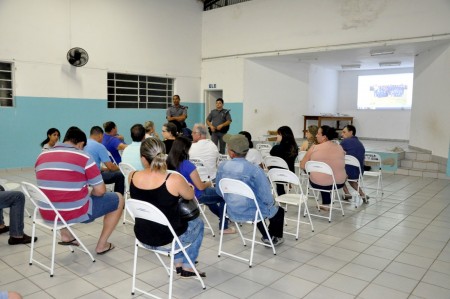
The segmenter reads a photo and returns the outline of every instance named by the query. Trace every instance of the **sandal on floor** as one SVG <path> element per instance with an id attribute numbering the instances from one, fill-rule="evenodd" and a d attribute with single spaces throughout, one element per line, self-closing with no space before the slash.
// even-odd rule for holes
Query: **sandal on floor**
<path id="1" fill-rule="evenodd" d="M 348 201 L 351 199 L 352 199 L 352 195 L 350 194 L 345 194 L 344 192 L 342 199 Z"/>
<path id="2" fill-rule="evenodd" d="M 109 243 L 109 248 L 101 252 L 97 252 L 97 255 L 103 255 L 110 251 L 114 249 L 116 247 L 111 243 Z"/>
<path id="3" fill-rule="evenodd" d="M 78 244 L 76 239 L 72 239 L 74 240 L 66 241 L 62 241 L 58 242 L 59 245 L 68 246 L 79 246 L 79 244 Z"/>
<path id="4" fill-rule="evenodd" d="M 195 272 L 186 270 L 184 270 L 182 268 L 181 273 L 181 277 L 184 278 L 195 278 L 196 276 Z M 206 277 L 206 273 L 204 272 L 199 272 L 200 277 Z"/>

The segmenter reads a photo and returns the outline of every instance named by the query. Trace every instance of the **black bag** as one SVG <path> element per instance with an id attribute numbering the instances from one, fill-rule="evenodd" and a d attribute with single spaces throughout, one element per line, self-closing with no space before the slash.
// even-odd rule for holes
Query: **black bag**
<path id="1" fill-rule="evenodd" d="M 179 203 L 178 205 L 180 218 L 186 221 L 189 221 L 195 219 L 199 216 L 200 212 L 199 208 L 196 201 L 194 199 L 190 200 L 186 200 L 186 199 L 181 198 L 179 199 Z"/>

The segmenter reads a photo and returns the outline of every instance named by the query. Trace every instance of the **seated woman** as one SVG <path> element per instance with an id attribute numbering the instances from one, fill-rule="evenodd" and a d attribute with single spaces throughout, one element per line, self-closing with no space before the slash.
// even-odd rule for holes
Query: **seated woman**
<path id="1" fill-rule="evenodd" d="M 171 148 L 173 143 L 175 139 L 178 135 L 177 127 L 174 123 L 170 122 L 167 123 L 162 126 L 162 134 L 166 151 L 165 151 L 167 154 L 170 153 Z"/>
<path id="2" fill-rule="evenodd" d="M 184 221 L 179 217 L 178 202 L 180 197 L 189 200 L 194 199 L 194 191 L 184 178 L 177 174 L 168 174 L 167 171 L 165 148 L 163 142 L 156 138 L 148 138 L 142 142 L 140 151 L 142 163 L 144 166 L 144 170 L 130 173 L 129 179 L 131 198 L 148 202 L 154 205 L 164 213 L 183 245 L 192 244 L 185 250 L 192 262 L 196 261 L 199 254 L 199 250 L 203 239 L 204 225 L 202 220 L 198 217 L 188 222 Z M 136 219 L 134 230 L 138 240 L 144 244 L 152 248 L 165 245 L 172 242 L 173 237 L 168 228 L 156 223 L 141 219 Z M 195 274 L 184 254 L 181 252 L 175 255 L 175 264 L 177 272 L 183 277 L 195 277 Z M 205 273 L 199 272 L 202 277 L 206 277 Z"/>
<path id="3" fill-rule="evenodd" d="M 183 175 L 189 183 L 194 186 L 195 195 L 199 202 L 208 206 L 212 213 L 219 217 L 219 229 L 222 229 L 222 220 L 225 202 L 222 197 L 217 194 L 215 188 L 212 188 L 212 181 L 202 182 L 195 165 L 189 161 L 189 150 L 191 146 L 191 142 L 185 137 L 177 137 L 172 145 L 172 149 L 167 158 L 167 164 L 169 169 L 177 171 Z M 235 233 L 235 229 L 231 227 L 228 227 L 228 219 L 225 220 L 223 234 L 230 234 Z"/>
<path id="4" fill-rule="evenodd" d="M 309 127 L 308 125 L 308 130 L 306 132 L 306 139 L 302 144 L 300 148 L 300 151 L 308 151 L 311 147 L 313 145 L 318 144 L 316 136 L 318 131 L 318 127 L 315 125 L 310 125 Z"/>
<path id="5" fill-rule="evenodd" d="M 155 131 L 154 126 L 154 122 L 152 121 L 147 121 L 144 123 L 145 133 L 146 131 L 145 138 L 147 138 L 154 137 L 160 139 L 160 138 L 157 132 Z"/>
<path id="6" fill-rule="evenodd" d="M 325 125 L 320 127 L 316 136 L 317 138 L 318 144 L 311 147 L 305 155 L 300 164 L 301 169 L 305 169 L 306 161 L 316 161 L 323 162 L 329 165 L 333 172 L 338 190 L 343 187 L 347 177 L 345 169 L 345 153 L 341 146 L 331 141 L 339 136 L 334 128 Z M 318 173 L 311 173 L 310 178 L 310 183 L 312 187 L 327 190 L 332 190 L 332 179 L 329 175 Z M 322 198 L 322 204 L 321 209 L 328 210 L 331 202 L 331 197 L 329 192 L 321 192 Z"/>
<path id="7" fill-rule="evenodd" d="M 47 138 L 43 141 L 40 143 L 42 150 L 47 150 L 54 147 L 56 144 L 60 139 L 60 133 L 58 129 L 54 128 L 50 128 L 47 132 Z"/>
<path id="8" fill-rule="evenodd" d="M 273 146 L 270 152 L 270 155 L 279 157 L 286 161 L 290 171 L 295 173 L 295 161 L 298 155 L 298 146 L 296 142 L 292 131 L 290 127 L 286 126 L 281 126 L 277 131 L 277 145 Z M 285 194 L 285 192 L 283 184 L 277 184 L 277 194 L 280 195 Z"/>
<path id="9" fill-rule="evenodd" d="M 259 151 L 253 148 L 253 142 L 251 141 L 252 137 L 250 133 L 246 131 L 242 131 L 238 133 L 242 135 L 243 135 L 248 139 L 249 145 L 249 150 L 246 155 L 245 157 L 248 161 L 257 166 L 263 167 L 262 163 L 263 161 L 262 157 Z"/>

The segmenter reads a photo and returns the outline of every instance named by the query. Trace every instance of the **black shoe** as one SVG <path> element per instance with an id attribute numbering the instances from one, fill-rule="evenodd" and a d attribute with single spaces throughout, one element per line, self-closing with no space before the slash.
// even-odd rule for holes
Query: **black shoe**
<path id="1" fill-rule="evenodd" d="M 5 226 L 2 228 L 0 228 L 0 234 L 4 233 L 9 231 L 9 226 Z"/>
<path id="2" fill-rule="evenodd" d="M 10 245 L 27 244 L 31 243 L 32 239 L 31 237 L 25 234 L 22 234 L 24 235 L 20 238 L 16 238 L 12 237 L 9 238 L 8 243 Z M 36 242 L 38 238 L 36 236 L 34 239 L 34 242 Z"/>
<path id="3" fill-rule="evenodd" d="M 195 272 L 191 271 L 183 270 L 182 268 L 181 273 L 181 277 L 184 278 L 195 278 L 196 276 Z M 204 272 L 198 272 L 201 278 L 202 277 L 206 277 L 206 273 Z"/>
<path id="4" fill-rule="evenodd" d="M 176 267 L 176 274 L 181 274 L 182 272 L 182 267 Z"/>
<path id="5" fill-rule="evenodd" d="M 369 198 L 371 198 L 367 195 L 366 195 L 362 197 L 362 199 L 365 204 L 369 203 Z"/>

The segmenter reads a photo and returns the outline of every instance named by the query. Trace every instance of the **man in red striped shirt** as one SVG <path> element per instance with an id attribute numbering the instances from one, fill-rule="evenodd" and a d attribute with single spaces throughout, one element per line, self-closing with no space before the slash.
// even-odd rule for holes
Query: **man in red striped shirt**
<path id="1" fill-rule="evenodd" d="M 120 218 L 124 207 L 124 199 L 120 193 L 106 192 L 106 188 L 99 170 L 94 161 L 83 149 L 87 141 L 85 133 L 76 127 L 70 127 L 67 132 L 63 143 L 59 143 L 52 149 L 41 153 L 36 161 L 35 168 L 38 187 L 43 191 L 58 210 L 63 218 L 69 223 L 89 223 L 99 217 L 104 216 L 103 228 L 96 249 L 97 254 L 103 254 L 113 249 L 114 245 L 108 242 L 108 238 L 112 233 Z M 61 232 L 61 240 L 60 245 L 77 245 L 75 238 L 64 228 Z M 42 217 L 47 220 L 54 220 L 54 212 L 46 210 L 40 210 Z M 88 185 L 92 186 L 92 190 L 89 194 Z"/>

